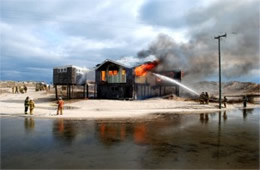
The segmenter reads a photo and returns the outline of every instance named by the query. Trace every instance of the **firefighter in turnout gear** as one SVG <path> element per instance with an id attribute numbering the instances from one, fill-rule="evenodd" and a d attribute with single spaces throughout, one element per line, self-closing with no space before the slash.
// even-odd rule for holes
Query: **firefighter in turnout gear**
<path id="1" fill-rule="evenodd" d="M 34 99 L 30 99 L 29 102 L 30 112 L 31 116 L 33 113 L 34 107 L 35 109 L 35 104 L 33 100 Z"/>
<path id="2" fill-rule="evenodd" d="M 15 93 L 19 93 L 18 89 L 20 88 L 17 86 L 15 86 Z"/>
<path id="3" fill-rule="evenodd" d="M 27 96 L 24 102 L 25 112 L 24 112 L 26 115 L 29 107 L 29 97 Z"/>
<path id="4" fill-rule="evenodd" d="M 28 86 L 24 85 L 24 92 L 27 93 L 27 87 Z"/>
<path id="5" fill-rule="evenodd" d="M 59 115 L 59 112 L 61 116 L 63 113 L 64 102 L 60 96 L 59 99 L 57 102 L 58 106 L 57 111 L 57 115 Z"/>
<path id="6" fill-rule="evenodd" d="M 200 99 L 200 104 L 204 104 L 205 100 L 205 93 L 203 91 L 200 95 L 199 101 Z"/>
<path id="7" fill-rule="evenodd" d="M 205 100 L 206 104 L 209 104 L 209 96 L 208 92 L 205 92 Z"/>
<path id="8" fill-rule="evenodd" d="M 228 97 L 224 96 L 224 100 L 223 101 L 225 109 L 227 106 L 227 98 Z"/>
<path id="9" fill-rule="evenodd" d="M 247 106 L 248 99 L 247 96 L 243 96 L 243 107 L 246 108 Z"/>

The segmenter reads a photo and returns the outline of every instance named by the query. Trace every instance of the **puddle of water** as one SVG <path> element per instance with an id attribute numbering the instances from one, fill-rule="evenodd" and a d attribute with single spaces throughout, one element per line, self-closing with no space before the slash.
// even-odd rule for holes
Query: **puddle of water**
<path id="1" fill-rule="evenodd" d="M 53 110 L 57 110 L 57 106 L 50 107 L 38 106 L 37 107 L 37 108 L 42 109 Z M 64 110 L 70 110 L 81 109 L 79 107 L 69 106 L 64 106 Z"/>
<path id="2" fill-rule="evenodd" d="M 200 169 L 204 168 L 225 169 L 242 169 L 259 168 L 259 113 L 260 109 L 250 110 L 239 110 L 227 112 L 198 115 L 160 114 L 156 120 L 132 122 L 122 121 L 100 121 L 55 119 L 14 118 L 4 117 L 1 118 L 1 168 L 11 168 L 18 169 L 39 168 L 43 169 L 52 168 L 56 169 L 75 168 L 103 168 L 114 169 L 118 168 L 123 169 L 129 168 L 144 169 L 164 168 L 171 169 L 175 168 L 180 169 L 193 168 Z"/>

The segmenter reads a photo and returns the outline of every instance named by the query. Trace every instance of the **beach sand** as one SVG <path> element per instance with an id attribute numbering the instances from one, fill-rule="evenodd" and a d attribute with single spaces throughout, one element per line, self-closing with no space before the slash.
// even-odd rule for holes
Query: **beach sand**
<path id="1" fill-rule="evenodd" d="M 57 110 L 57 106 L 55 98 L 53 94 L 42 91 L 35 92 L 34 88 L 29 88 L 28 92 L 24 94 L 18 94 L 6 93 L 0 94 L 0 103 L 1 107 L 0 116 L 18 116 L 27 117 L 50 118 L 66 118 L 89 119 L 104 119 L 137 118 L 141 118 L 152 117 L 152 115 L 157 115 L 161 113 L 167 113 L 172 114 L 176 113 L 181 114 L 192 114 L 207 113 L 219 111 L 218 107 L 218 103 L 211 103 L 208 105 L 202 105 L 197 102 L 193 101 L 185 101 L 185 99 L 179 98 L 170 100 L 168 99 L 156 98 L 145 100 L 128 101 L 116 100 L 83 99 L 71 100 L 65 100 L 65 107 L 62 115 L 56 115 Z M 35 107 L 33 115 L 24 115 L 24 101 L 27 95 L 35 100 Z M 227 108 L 221 109 L 224 110 L 237 109 L 242 107 L 241 102 L 236 104 L 228 104 Z M 259 107 L 260 105 L 252 104 L 248 103 L 248 108 L 252 108 Z"/>

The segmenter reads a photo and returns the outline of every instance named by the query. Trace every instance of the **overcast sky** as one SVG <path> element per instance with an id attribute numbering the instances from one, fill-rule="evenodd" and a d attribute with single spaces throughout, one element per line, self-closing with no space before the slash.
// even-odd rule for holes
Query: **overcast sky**
<path id="1" fill-rule="evenodd" d="M 228 26 L 233 19 L 231 10 L 239 6 L 240 14 L 236 10 L 233 18 L 239 21 L 240 15 L 243 16 L 245 12 L 254 14 L 259 14 L 259 6 L 250 11 L 247 7 L 244 11 L 242 7 L 252 4 L 252 6 L 259 5 L 259 1 L 249 0 L 136 0 L 30 0 L 0 0 L 1 10 L 0 31 L 1 37 L 0 51 L 1 59 L 1 80 L 31 80 L 52 82 L 52 68 L 56 66 L 69 65 L 74 65 L 83 67 L 92 68 L 97 64 L 108 58 L 114 60 L 126 62 L 131 62 L 136 60 L 140 61 L 137 57 L 138 52 L 149 47 L 156 40 L 159 35 L 167 35 L 174 41 L 179 44 L 183 44 L 191 42 L 195 36 L 194 31 L 201 30 L 207 31 L 207 38 L 215 44 L 217 55 L 217 41 L 213 38 L 217 35 L 226 32 L 232 36 L 223 41 L 223 45 L 234 36 L 241 36 L 237 30 L 227 29 L 211 29 L 217 22 L 213 16 L 221 16 L 222 13 L 229 11 L 229 16 L 228 20 L 220 23 Z M 240 76 L 230 76 L 224 77 L 224 80 L 229 80 L 250 81 L 259 82 L 259 53 L 259 49 L 254 48 L 253 54 L 251 49 L 250 53 L 258 58 L 252 58 L 257 64 L 252 66 L 247 73 Z M 256 33 L 254 28 L 256 40 L 259 40 L 259 16 L 255 15 L 254 19 L 250 18 L 247 19 L 250 24 L 250 19 L 258 21 Z M 214 73 L 206 79 L 218 81 Z M 223 57 L 228 54 L 227 49 L 223 48 Z M 253 46 L 259 47 L 259 41 L 254 41 Z M 213 13 L 213 9 L 219 12 Z M 249 57 L 246 54 L 241 57 Z M 252 31 L 249 27 L 247 31 Z M 253 44 L 244 44 L 249 46 Z"/>

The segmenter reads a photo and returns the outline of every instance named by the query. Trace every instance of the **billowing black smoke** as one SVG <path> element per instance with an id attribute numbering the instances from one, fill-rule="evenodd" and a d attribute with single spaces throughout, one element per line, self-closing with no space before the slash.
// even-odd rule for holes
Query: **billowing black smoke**
<path id="1" fill-rule="evenodd" d="M 222 69 L 223 76 L 227 78 L 235 78 L 248 74 L 253 70 L 259 68 L 259 1 L 235 1 L 231 0 L 218 2 L 206 8 L 191 12 L 186 16 L 187 26 L 189 29 L 190 42 L 186 43 L 176 43 L 173 37 L 164 34 L 160 34 L 156 40 L 150 44 L 149 48 L 141 51 L 138 53 L 138 57 L 145 57 L 152 55 L 161 60 L 162 64 L 157 69 L 180 69 L 184 71 L 185 79 L 200 81 L 218 73 L 218 44 L 214 37 L 220 34 L 227 33 L 227 38 L 221 39 Z"/>

